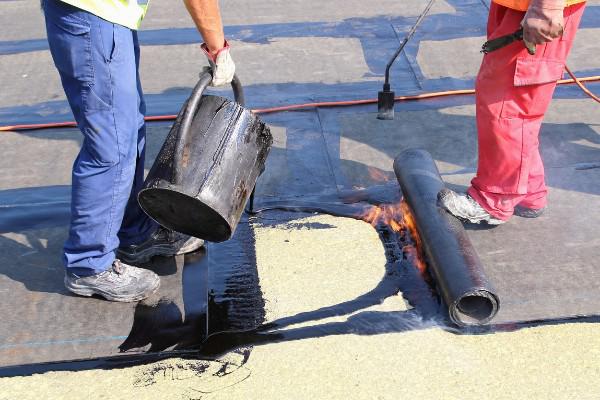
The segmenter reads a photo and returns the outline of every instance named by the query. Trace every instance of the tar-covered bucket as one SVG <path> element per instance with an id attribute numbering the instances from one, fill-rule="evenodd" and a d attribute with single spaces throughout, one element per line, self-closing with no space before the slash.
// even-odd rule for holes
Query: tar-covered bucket
<path id="1" fill-rule="evenodd" d="M 243 90 L 236 76 L 232 83 L 235 102 L 223 97 L 203 94 L 212 79 L 210 72 L 204 72 L 189 98 L 177 117 L 147 177 L 143 188 L 138 195 L 139 204 L 148 215 L 164 227 L 213 242 L 225 241 L 232 236 L 258 177 L 263 170 L 272 142 L 272 136 L 269 129 L 260 119 L 244 106 Z"/>

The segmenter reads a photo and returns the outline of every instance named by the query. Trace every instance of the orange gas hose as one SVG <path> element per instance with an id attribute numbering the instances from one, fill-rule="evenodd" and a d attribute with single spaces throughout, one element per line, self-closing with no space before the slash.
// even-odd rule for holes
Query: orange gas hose
<path id="1" fill-rule="evenodd" d="M 296 104 L 251 110 L 257 114 L 264 114 L 322 107 L 339 107 L 372 104 L 377 103 L 377 98 L 365 99 L 345 101 L 316 102 L 310 103 Z M 430 92 L 406 96 L 399 96 L 395 97 L 395 101 L 411 101 L 448 96 L 471 95 L 475 93 L 475 89 L 467 89 L 463 90 L 457 90 Z M 76 123 L 72 121 L 66 122 L 45 123 L 37 124 L 25 124 L 4 126 L 0 126 L 0 131 L 19 131 L 56 128 L 65 127 L 75 127 Z M 600 75 L 578 78 L 565 66 L 567 72 L 571 77 L 571 79 L 558 80 L 558 85 L 577 84 L 580 89 L 594 100 L 600 103 L 600 99 L 584 86 L 582 82 L 591 82 L 600 81 Z M 158 115 L 145 117 L 145 121 L 170 121 L 175 119 L 177 115 Z"/>
<path id="2" fill-rule="evenodd" d="M 595 101 L 600 103 L 600 98 L 598 97 L 582 84 L 582 79 L 577 78 L 569 68 L 565 64 L 565 69 L 574 82 L 577 84 L 580 89 Z"/>

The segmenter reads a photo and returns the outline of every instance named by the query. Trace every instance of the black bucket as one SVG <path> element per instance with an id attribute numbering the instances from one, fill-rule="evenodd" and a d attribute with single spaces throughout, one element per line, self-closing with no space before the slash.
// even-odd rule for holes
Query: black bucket
<path id="1" fill-rule="evenodd" d="M 177 117 L 147 177 L 143 188 L 138 195 L 139 204 L 148 215 L 164 227 L 213 242 L 225 241 L 231 237 L 239 221 L 245 205 L 253 190 L 258 177 L 263 170 L 272 142 L 272 137 L 269 128 L 244 106 L 243 93 L 239 80 L 235 76 L 232 85 L 236 102 L 222 97 L 202 94 L 213 78 L 209 72 L 204 72 L 191 95 Z"/>

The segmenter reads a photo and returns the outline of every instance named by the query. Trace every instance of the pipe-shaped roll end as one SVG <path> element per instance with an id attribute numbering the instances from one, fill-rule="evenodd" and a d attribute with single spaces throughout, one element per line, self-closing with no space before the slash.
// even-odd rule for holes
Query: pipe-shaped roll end
<path id="1" fill-rule="evenodd" d="M 449 308 L 449 316 L 454 323 L 459 326 L 471 326 L 484 325 L 490 322 L 495 316 L 499 309 L 499 300 L 497 296 L 489 291 L 484 289 L 478 289 L 466 293 L 455 301 Z"/>

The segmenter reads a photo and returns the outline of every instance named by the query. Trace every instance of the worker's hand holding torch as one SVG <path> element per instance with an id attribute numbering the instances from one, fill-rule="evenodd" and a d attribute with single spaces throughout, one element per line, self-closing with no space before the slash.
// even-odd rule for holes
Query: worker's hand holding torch
<path id="1" fill-rule="evenodd" d="M 565 7 L 565 0 L 532 0 L 523 20 L 521 24 L 523 28 L 523 40 L 530 54 L 535 54 L 535 46 L 541 44 L 552 41 L 562 35 L 564 27 L 564 18 L 563 11 Z"/>

